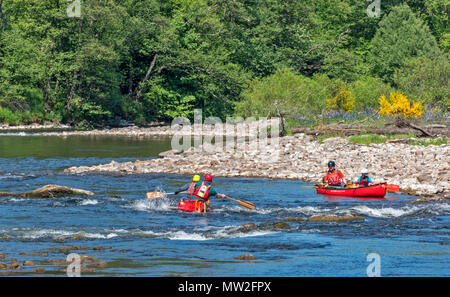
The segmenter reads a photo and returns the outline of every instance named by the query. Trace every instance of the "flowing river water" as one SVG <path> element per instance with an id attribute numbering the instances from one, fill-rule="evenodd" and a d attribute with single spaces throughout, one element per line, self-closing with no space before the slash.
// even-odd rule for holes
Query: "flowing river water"
<path id="1" fill-rule="evenodd" d="M 68 167 L 153 158 L 160 152 L 170 149 L 170 139 L 140 139 L 121 137 L 89 137 L 85 136 L 49 137 L 36 136 L 26 133 L 7 133 L 0 136 L 0 191 L 26 192 L 48 184 L 55 184 L 93 191 L 97 196 L 87 197 L 77 196 L 47 199 L 37 198 L 0 197 L 0 253 L 19 261 L 32 260 L 36 266 L 45 267 L 47 275 L 62 275 L 61 266 L 53 265 L 48 259 L 65 259 L 67 253 L 51 250 L 66 246 L 80 246 L 91 248 L 74 252 L 96 257 L 108 263 L 108 267 L 94 271 L 93 275 L 136 276 L 366 276 L 368 267 L 372 262 L 368 255 L 374 253 L 379 256 L 379 271 L 382 276 L 450 276 L 450 208 L 448 203 L 436 203 L 412 204 L 415 197 L 389 194 L 387 199 L 379 200 L 336 198 L 319 195 L 304 182 L 247 178 L 214 178 L 214 185 L 218 191 L 235 198 L 249 201 L 258 205 L 256 210 L 248 210 L 229 200 L 217 199 L 212 201 L 213 210 L 205 214 L 181 213 L 176 206 L 181 195 L 149 201 L 144 194 L 157 188 L 170 192 L 188 182 L 190 177 L 168 174 L 127 175 L 115 174 L 67 174 L 62 171 Z M 315 214 L 358 215 L 365 219 L 339 223 L 306 222 L 307 218 Z M 273 228 L 274 224 L 288 217 L 305 219 L 301 221 L 286 221 L 289 228 Z M 244 254 L 253 254 L 257 259 L 249 261 L 233 259 Z M 35 267 L 24 267 L 19 273 L 26 275 Z M 244 229 L 242 224 L 254 223 L 256 228 Z M 38 252 L 49 254 L 44 256 L 28 256 Z M 105 250 L 91 250 L 100 246 Z"/>

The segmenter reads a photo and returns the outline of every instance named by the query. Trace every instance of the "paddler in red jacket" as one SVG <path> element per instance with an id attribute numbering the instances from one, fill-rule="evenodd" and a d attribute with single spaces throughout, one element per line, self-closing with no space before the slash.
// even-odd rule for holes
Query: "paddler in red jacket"
<path id="1" fill-rule="evenodd" d="M 345 183 L 345 181 L 344 176 L 340 170 L 336 170 L 335 167 L 335 162 L 333 161 L 329 161 L 328 164 L 328 171 L 324 177 L 322 182 L 332 186 L 340 186 Z"/>

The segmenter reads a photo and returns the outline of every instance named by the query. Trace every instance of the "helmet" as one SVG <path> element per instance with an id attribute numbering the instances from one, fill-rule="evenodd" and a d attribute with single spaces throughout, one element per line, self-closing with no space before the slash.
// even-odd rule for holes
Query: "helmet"
<path id="1" fill-rule="evenodd" d="M 195 182 L 199 182 L 201 179 L 202 178 L 198 175 L 194 175 L 192 181 Z"/>
<path id="2" fill-rule="evenodd" d="M 204 181 L 212 182 L 212 175 L 210 174 L 206 174 L 204 178 Z"/>
<path id="3" fill-rule="evenodd" d="M 328 163 L 328 167 L 335 167 L 335 162 L 333 161 L 329 161 Z"/>
<path id="4" fill-rule="evenodd" d="M 368 169 L 367 168 L 363 168 L 361 171 L 361 174 L 368 174 Z"/>

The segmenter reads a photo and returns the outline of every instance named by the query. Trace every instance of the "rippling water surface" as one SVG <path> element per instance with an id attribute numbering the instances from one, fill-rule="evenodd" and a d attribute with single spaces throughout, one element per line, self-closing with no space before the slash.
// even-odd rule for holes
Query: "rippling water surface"
<path id="1" fill-rule="evenodd" d="M 390 194 L 386 200 L 375 200 L 327 197 L 315 194 L 313 189 L 301 188 L 308 184 L 298 181 L 279 181 L 249 178 L 214 178 L 214 187 L 232 197 L 253 202 L 258 206 L 255 211 L 246 210 L 230 200 L 217 199 L 212 202 L 213 210 L 206 214 L 181 213 L 175 208 L 179 197 L 174 196 L 150 201 L 145 199 L 145 192 L 160 189 L 170 192 L 188 181 L 190 177 L 164 174 L 134 175 L 106 174 L 75 175 L 61 172 L 66 167 L 153 158 L 159 152 L 170 149 L 170 139 L 140 139 L 113 137 L 37 137 L 24 133 L 0 136 L 0 191 L 26 192 L 50 183 L 89 190 L 97 194 L 92 197 L 68 197 L 49 199 L 9 197 L 0 197 L 0 251 L 8 258 L 35 261 L 38 266 L 45 267 L 49 274 L 57 274 L 61 268 L 48 263 L 48 259 L 64 259 L 67 254 L 47 249 L 65 246 L 84 246 L 92 248 L 75 252 L 91 255 L 107 262 L 109 267 L 95 271 L 95 275 L 142 276 L 366 276 L 368 254 L 377 253 L 381 258 L 381 276 L 450 276 L 449 221 L 450 208 L 448 203 L 413 204 L 414 197 Z M 303 221 L 288 221 L 288 229 L 277 229 L 272 226 L 288 217 L 305 219 L 314 214 L 361 215 L 365 220 L 342 223 L 315 223 Z M 257 260 L 247 261 L 233 259 L 244 254 L 253 254 Z M 28 257 L 29 252 L 47 252 L 49 257 Z M 254 222 L 257 228 L 245 229 L 240 225 Z M 36 267 L 26 267 L 20 272 L 24 274 Z M 91 249 L 99 246 L 108 248 L 100 251 Z"/>

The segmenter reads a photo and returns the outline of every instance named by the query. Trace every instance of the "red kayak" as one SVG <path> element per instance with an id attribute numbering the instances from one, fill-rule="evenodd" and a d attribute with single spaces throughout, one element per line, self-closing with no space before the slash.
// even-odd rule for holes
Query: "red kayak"
<path id="1" fill-rule="evenodd" d="M 372 197 L 384 197 L 386 194 L 386 187 L 384 183 L 365 187 L 346 188 L 348 187 L 336 187 L 332 186 L 322 187 L 316 186 L 316 190 L 318 194 L 332 195 L 364 198 L 365 197 L 371 198 Z"/>
<path id="2" fill-rule="evenodd" d="M 178 206 L 178 210 L 180 210 L 186 212 L 197 212 L 201 213 L 203 212 L 207 212 L 207 208 L 204 202 L 205 201 L 198 200 L 196 199 L 188 200 L 183 199 L 179 201 Z"/>

